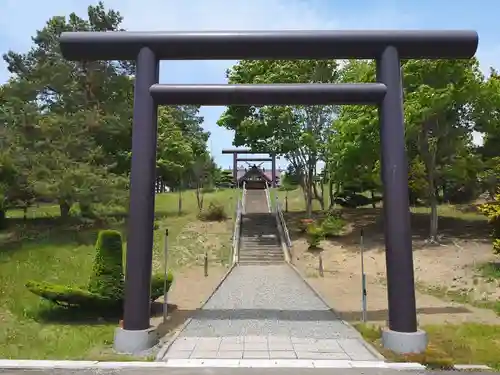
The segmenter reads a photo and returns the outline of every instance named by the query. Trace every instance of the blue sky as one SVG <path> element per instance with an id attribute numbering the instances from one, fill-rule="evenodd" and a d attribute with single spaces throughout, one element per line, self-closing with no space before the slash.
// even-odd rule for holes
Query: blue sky
<path id="1" fill-rule="evenodd" d="M 291 0 L 109 0 L 104 2 L 107 7 L 120 11 L 124 17 L 124 28 L 137 31 L 152 30 L 268 30 L 291 29 L 473 29 L 478 31 L 480 38 L 478 55 L 483 71 L 487 72 L 490 66 L 500 68 L 500 25 L 498 21 L 498 0 L 482 0 L 474 2 L 463 0 L 456 1 L 448 0 Z M 34 31 L 42 27 L 47 19 L 55 15 L 66 15 L 72 12 L 84 16 L 88 5 L 98 1 L 72 0 L 0 0 L 0 51 L 3 53 L 10 49 L 21 52 L 29 48 Z M 161 68 L 160 83 L 225 83 L 225 71 L 235 62 L 229 61 L 189 61 L 185 62 L 163 62 Z M 222 148 L 232 147 L 233 133 L 217 127 L 216 122 L 224 107 L 204 107 L 201 112 L 205 118 L 204 127 L 212 133 L 209 145 L 218 163 L 224 167 L 232 164 L 231 156 L 220 154 Z M 2 60 L 0 64 L 0 82 L 5 82 L 9 77 Z"/>

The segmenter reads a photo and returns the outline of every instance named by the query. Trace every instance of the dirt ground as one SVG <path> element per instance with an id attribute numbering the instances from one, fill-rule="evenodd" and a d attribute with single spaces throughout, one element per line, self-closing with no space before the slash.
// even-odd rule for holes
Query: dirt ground
<path id="1" fill-rule="evenodd" d="M 494 257 L 491 252 L 491 246 L 485 242 L 459 239 L 447 240 L 444 245 L 427 246 L 421 242 L 414 243 L 414 265 L 416 282 L 421 286 L 420 290 L 432 287 L 447 290 L 463 291 L 472 294 L 473 298 L 492 301 L 498 298 L 498 284 L 481 278 L 477 272 L 477 265 L 492 261 Z M 324 270 L 324 277 L 319 277 L 318 266 L 318 255 L 307 251 L 307 244 L 304 239 L 296 238 L 293 243 L 293 251 L 294 263 L 311 284 L 344 319 L 350 321 L 361 321 L 361 260 L 358 244 L 346 242 L 345 238 L 338 241 L 323 241 L 321 245 Z M 500 324 L 500 318 L 492 310 L 476 308 L 468 305 L 445 301 L 430 295 L 416 292 L 419 324 L 434 324 L 472 322 L 492 324 Z M 381 244 L 366 237 L 367 249 L 364 258 L 367 281 L 367 294 L 368 320 L 374 323 L 384 323 L 387 318 L 387 294 L 385 284 L 385 255 Z"/>
<path id="2" fill-rule="evenodd" d="M 160 333 L 164 336 L 171 337 L 194 312 L 202 306 L 204 302 L 208 299 L 228 270 L 225 266 L 214 266 L 208 268 L 208 276 L 205 278 L 203 267 L 198 266 L 188 267 L 180 269 L 175 272 L 175 280 L 168 294 L 169 310 L 168 314 L 169 318 L 165 324 L 162 323 L 161 304 L 164 298 L 160 298 L 157 302 L 159 306 L 157 315 L 151 319 L 153 326 L 159 326 Z"/>

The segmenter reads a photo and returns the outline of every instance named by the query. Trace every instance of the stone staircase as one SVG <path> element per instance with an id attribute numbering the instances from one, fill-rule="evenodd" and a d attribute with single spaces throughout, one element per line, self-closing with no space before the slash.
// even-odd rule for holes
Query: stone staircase
<path id="1" fill-rule="evenodd" d="M 239 265 L 266 264 L 272 264 L 281 263 L 285 261 L 284 255 L 274 214 L 270 213 L 268 207 L 266 197 L 265 190 L 247 190 L 245 202 L 245 213 L 242 217 L 239 252 Z"/>

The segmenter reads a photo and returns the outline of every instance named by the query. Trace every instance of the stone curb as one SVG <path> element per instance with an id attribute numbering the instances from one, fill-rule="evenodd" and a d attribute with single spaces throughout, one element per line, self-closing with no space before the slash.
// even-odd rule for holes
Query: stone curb
<path id="1" fill-rule="evenodd" d="M 249 360 L 213 359 L 170 359 L 166 361 L 156 362 L 142 362 L 138 361 L 122 362 L 116 362 L 53 360 L 0 360 L 0 369 L 17 369 L 21 370 L 54 369 L 80 370 L 87 369 L 164 368 L 184 368 L 188 367 L 193 368 L 220 368 L 222 367 L 241 368 L 336 368 L 340 369 L 359 368 L 370 369 L 368 368 L 403 370 L 426 370 L 426 367 L 418 363 L 392 363 L 380 361 L 360 361 L 338 360 L 303 360 L 293 359 L 273 360 L 247 359 Z M 466 365 L 455 365 L 455 370 L 493 370 L 485 365 Z"/>

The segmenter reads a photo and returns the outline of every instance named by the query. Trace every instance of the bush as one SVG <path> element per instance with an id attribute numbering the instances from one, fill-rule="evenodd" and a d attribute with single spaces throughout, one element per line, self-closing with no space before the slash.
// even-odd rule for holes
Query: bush
<path id="1" fill-rule="evenodd" d="M 211 193 L 216 191 L 217 190 L 213 187 L 203 187 L 201 190 L 202 193 Z"/>
<path id="2" fill-rule="evenodd" d="M 293 185 L 283 184 L 277 189 L 280 191 L 293 191 L 297 189 L 298 187 L 298 185 Z"/>
<path id="3" fill-rule="evenodd" d="M 164 275 L 162 274 L 156 274 L 152 276 L 151 287 L 151 301 L 153 302 L 164 294 Z M 173 274 L 169 271 L 167 274 L 167 291 L 169 290 L 173 282 Z"/>
<path id="4" fill-rule="evenodd" d="M 96 245 L 96 254 L 94 260 L 93 272 L 87 288 L 83 287 L 66 286 L 36 281 L 27 281 L 26 286 L 29 291 L 59 306 L 72 307 L 78 307 L 84 309 L 122 309 L 124 297 L 124 282 L 122 257 L 123 253 L 121 236 L 119 232 L 110 230 L 104 230 L 99 233 Z M 155 274 L 151 280 L 151 302 L 163 295 L 164 281 L 164 274 Z M 167 273 L 167 291 L 171 287 L 174 278 L 172 272 Z"/>
<path id="5" fill-rule="evenodd" d="M 323 221 L 321 224 L 321 227 L 325 236 L 328 237 L 332 237 L 340 235 L 341 231 L 342 231 L 346 224 L 345 221 L 338 217 L 332 216 L 327 216 Z"/>
<path id="6" fill-rule="evenodd" d="M 122 238 L 120 232 L 113 230 L 104 230 L 99 232 L 98 238 L 96 244 L 96 251 L 93 268 L 93 272 L 89 282 L 88 291 L 101 296 L 112 298 L 119 298 L 123 295 L 124 291 L 123 258 L 123 253 Z"/>
<path id="7" fill-rule="evenodd" d="M 480 212 L 484 214 L 488 218 L 489 222 L 492 227 L 493 247 L 493 252 L 496 254 L 500 254 L 500 194 L 496 194 L 494 202 L 487 203 L 480 206 L 479 207 Z"/>
<path id="8" fill-rule="evenodd" d="M 227 214 L 226 214 L 224 206 L 216 202 L 210 202 L 209 207 L 205 210 L 199 213 L 198 217 L 202 220 L 207 221 L 223 221 L 227 219 Z"/>
<path id="9" fill-rule="evenodd" d="M 344 191 L 346 192 L 339 193 L 333 201 L 343 207 L 351 208 L 355 208 L 364 206 L 372 203 L 375 203 L 381 200 L 381 198 L 376 198 L 372 199 L 358 193 L 350 191 Z"/>
<path id="10" fill-rule="evenodd" d="M 112 307 L 113 305 L 118 306 L 122 299 L 118 301 L 107 297 L 102 296 L 80 288 L 75 287 L 63 286 L 44 282 L 28 281 L 26 284 L 27 289 L 34 294 L 39 296 L 57 305 L 68 307 L 84 307 L 89 309 L 104 308 Z"/>
<path id="11" fill-rule="evenodd" d="M 302 219 L 299 221 L 298 228 L 301 233 L 306 233 L 309 226 L 315 223 L 313 219 L 305 218 L 307 219 Z"/>
<path id="12" fill-rule="evenodd" d="M 307 240 L 310 249 L 317 248 L 319 247 L 320 243 L 320 242 L 325 236 L 322 227 L 315 224 L 312 224 L 308 226 L 307 231 Z"/>

